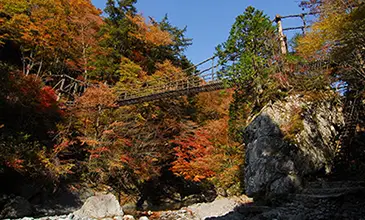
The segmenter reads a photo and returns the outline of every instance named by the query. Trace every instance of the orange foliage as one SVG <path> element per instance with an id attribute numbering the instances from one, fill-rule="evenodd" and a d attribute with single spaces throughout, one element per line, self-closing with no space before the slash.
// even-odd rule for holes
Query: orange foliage
<path id="1" fill-rule="evenodd" d="M 89 53 L 97 47 L 95 36 L 103 22 L 100 16 L 101 11 L 97 9 L 91 4 L 90 0 L 68 0 L 64 1 L 48 0 L 32 0 L 28 1 L 22 0 L 15 1 L 11 0 L 3 0 L 2 3 L 5 7 L 0 8 L 0 14 L 5 14 L 10 15 L 1 19 L 0 32 L 5 33 L 0 36 L 0 42 L 3 40 L 12 40 L 20 44 L 24 57 L 23 61 L 26 67 L 26 74 L 31 73 L 33 69 L 42 72 L 46 66 L 45 61 L 52 61 L 57 60 L 66 63 L 70 68 L 86 72 L 89 67 L 88 64 L 91 54 Z M 37 64 L 39 68 L 34 68 Z"/>
<path id="2" fill-rule="evenodd" d="M 174 66 L 170 60 L 166 60 L 162 63 L 157 63 L 156 66 L 157 69 L 153 75 L 153 78 L 161 78 L 162 81 L 169 82 L 170 80 L 174 80 L 181 79 L 184 75 L 181 68 Z"/>
<path id="3" fill-rule="evenodd" d="M 109 87 L 105 85 L 100 83 L 96 88 L 96 86 L 88 88 L 85 92 L 81 97 L 77 98 L 77 104 L 78 102 L 80 108 L 86 108 L 84 109 L 91 108 L 96 108 L 97 106 L 108 107 L 113 107 L 115 106 L 116 96 L 113 92 Z"/>
<path id="4" fill-rule="evenodd" d="M 171 45 L 173 42 L 170 35 L 167 31 L 163 31 L 159 28 L 158 24 L 152 22 L 146 23 L 145 19 L 143 16 L 139 15 L 132 16 L 128 15 L 128 17 L 132 23 L 133 23 L 138 27 L 137 32 L 131 33 L 129 34 L 132 36 L 144 42 L 152 44 L 158 46 L 162 46 Z"/>
<path id="5" fill-rule="evenodd" d="M 12 159 L 6 162 L 5 163 L 6 166 L 15 170 L 18 170 L 19 171 L 23 169 L 25 167 L 23 166 L 24 160 L 20 159 L 12 158 Z"/>
<path id="6" fill-rule="evenodd" d="M 240 166 L 244 160 L 242 159 L 243 150 L 239 143 L 234 142 L 229 135 L 229 107 L 232 100 L 232 90 L 226 90 L 225 92 L 219 91 L 197 94 L 197 120 L 202 124 L 200 129 L 205 131 L 210 136 L 209 140 L 213 144 L 214 148 L 210 155 L 206 156 L 211 168 L 215 173 L 211 179 L 217 187 L 229 188 L 240 182 Z"/>
<path id="7" fill-rule="evenodd" d="M 7 102 L 15 104 L 17 103 L 25 106 L 32 107 L 30 108 L 36 107 L 37 111 L 39 111 L 43 113 L 47 111 L 59 114 L 60 112 L 58 108 L 57 97 L 52 87 L 46 86 L 42 87 L 42 83 L 40 79 L 32 74 L 27 76 L 23 74 L 19 73 L 11 73 L 10 77 L 12 85 L 12 91 L 8 94 L 7 98 Z"/>
<path id="8" fill-rule="evenodd" d="M 307 7 L 312 10 L 321 12 L 319 15 L 318 20 L 311 25 L 311 30 L 303 36 L 298 39 L 298 45 L 296 49 L 300 55 L 307 59 L 315 60 L 328 58 L 330 54 L 329 52 L 338 46 L 340 42 L 347 38 L 348 30 L 344 27 L 349 26 L 355 21 L 351 21 L 351 11 L 353 10 L 353 6 L 358 5 L 359 1 L 355 0 L 324 0 L 322 1 L 313 0 L 309 1 L 302 1 L 303 6 Z"/>
<path id="9" fill-rule="evenodd" d="M 74 42 L 73 42 L 77 51 L 74 51 L 79 55 L 74 66 L 76 69 L 81 70 L 86 74 L 88 70 L 92 70 L 94 67 L 88 65 L 93 58 L 93 52 L 100 50 L 96 36 L 100 28 L 103 24 L 103 20 L 100 16 L 101 12 L 100 10 L 95 8 L 89 0 L 69 0 L 69 4 L 71 9 L 71 15 L 73 30 L 70 34 L 72 34 Z"/>
<path id="10" fill-rule="evenodd" d="M 198 109 L 199 114 L 198 115 L 198 121 L 212 120 L 219 119 L 224 116 L 228 116 L 229 112 L 229 106 L 233 99 L 232 97 L 233 91 L 231 90 L 227 90 L 225 91 L 215 91 L 207 93 L 201 93 L 197 95 L 197 103 L 196 105 Z"/>
<path id="11" fill-rule="evenodd" d="M 88 151 L 90 154 L 90 159 L 97 158 L 99 158 L 103 152 L 109 152 L 110 150 L 106 147 L 96 147 L 98 148 L 90 149 Z"/>
<path id="12" fill-rule="evenodd" d="M 56 155 L 61 152 L 68 148 L 69 146 L 73 144 L 73 143 L 67 140 L 62 140 L 64 141 L 60 141 L 62 142 L 58 144 L 55 144 L 53 149 L 53 153 Z"/>
<path id="13" fill-rule="evenodd" d="M 217 120 L 211 120 L 207 121 L 203 128 L 211 137 L 210 140 L 215 144 L 226 145 L 231 144 L 231 142 L 228 133 L 228 123 L 229 117 L 227 116 L 225 116 Z"/>
<path id="14" fill-rule="evenodd" d="M 182 176 L 188 180 L 192 180 L 198 182 L 202 180 L 213 176 L 216 173 L 213 171 L 215 162 L 211 157 L 213 151 L 213 147 L 211 142 L 209 141 L 207 133 L 204 131 L 199 130 L 194 132 L 191 134 L 185 134 L 178 137 L 170 142 L 178 146 L 174 148 L 176 159 L 172 164 L 171 171 L 177 175 Z"/>

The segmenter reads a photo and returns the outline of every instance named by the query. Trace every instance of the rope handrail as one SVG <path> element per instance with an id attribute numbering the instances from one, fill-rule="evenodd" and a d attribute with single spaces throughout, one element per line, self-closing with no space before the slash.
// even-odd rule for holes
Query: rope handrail
<path id="1" fill-rule="evenodd" d="M 307 13 L 295 14 L 292 15 L 278 16 L 283 19 L 290 18 L 300 18 L 304 16 L 313 15 L 320 14 L 320 12 L 311 12 Z"/>
<path id="2" fill-rule="evenodd" d="M 181 70 L 181 71 L 176 73 L 176 75 L 180 74 L 185 73 L 190 70 L 192 70 L 206 63 L 211 60 L 212 60 L 217 56 L 215 55 L 199 63 L 185 69 Z M 152 82 L 159 81 L 163 79 L 169 79 L 169 76 L 166 76 L 166 77 L 155 79 L 145 82 L 138 82 L 134 84 L 148 84 Z M 198 74 L 194 74 L 192 75 L 196 75 Z"/>

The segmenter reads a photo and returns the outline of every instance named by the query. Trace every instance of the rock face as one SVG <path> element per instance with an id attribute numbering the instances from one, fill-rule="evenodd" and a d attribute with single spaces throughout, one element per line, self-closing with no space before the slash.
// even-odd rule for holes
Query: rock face
<path id="1" fill-rule="evenodd" d="M 324 101 L 320 103 L 314 103 L 308 102 L 305 98 L 297 96 L 292 96 L 283 101 L 279 101 L 264 107 L 259 115 L 255 117 L 249 125 L 244 130 L 244 140 L 246 145 L 245 170 L 245 189 L 248 196 L 265 199 L 272 196 L 284 194 L 294 191 L 301 188 L 303 180 L 309 175 L 315 175 L 321 172 L 329 172 L 331 169 L 331 164 L 335 155 L 336 147 L 336 138 L 338 138 L 339 130 L 343 124 L 343 118 L 341 109 L 332 104 L 331 101 Z M 289 132 L 294 133 L 290 137 Z"/>
<path id="2" fill-rule="evenodd" d="M 88 198 L 80 210 L 74 212 L 74 215 L 82 219 L 85 218 L 90 218 L 97 219 L 118 216 L 123 216 L 123 212 L 121 208 L 119 203 L 114 195 L 110 194 L 106 194 L 108 195 L 99 195 Z"/>

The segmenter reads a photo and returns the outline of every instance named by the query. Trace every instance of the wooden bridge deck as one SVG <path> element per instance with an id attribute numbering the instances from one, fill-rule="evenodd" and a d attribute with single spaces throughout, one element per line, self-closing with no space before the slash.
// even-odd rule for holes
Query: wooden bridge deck
<path id="1" fill-rule="evenodd" d="M 224 83 L 221 81 L 213 81 L 206 84 L 190 87 L 186 86 L 186 87 L 177 88 L 172 90 L 163 91 L 158 93 L 154 93 L 147 95 L 143 95 L 138 97 L 134 97 L 123 99 L 118 100 L 117 104 L 120 106 L 130 105 L 140 103 L 166 98 L 186 95 L 190 95 L 197 94 L 202 92 L 206 92 L 224 89 Z"/>

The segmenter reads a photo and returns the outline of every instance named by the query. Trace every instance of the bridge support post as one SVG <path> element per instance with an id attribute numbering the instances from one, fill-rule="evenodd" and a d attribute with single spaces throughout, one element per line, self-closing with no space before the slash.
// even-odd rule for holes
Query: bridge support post
<path id="1" fill-rule="evenodd" d="M 214 69 L 215 61 L 214 63 L 215 59 L 213 56 L 212 63 L 212 74 L 211 78 L 213 78 L 210 80 L 214 81 Z"/>
<path id="2" fill-rule="evenodd" d="M 57 101 L 59 101 L 61 99 L 62 93 L 64 89 L 65 79 L 63 79 L 62 78 L 60 87 L 59 92 L 57 97 Z"/>
<path id="3" fill-rule="evenodd" d="M 305 18 L 305 14 L 301 14 L 300 17 L 303 23 L 303 25 L 302 32 L 304 36 L 306 34 L 306 30 L 307 26 Z"/>
<path id="4" fill-rule="evenodd" d="M 281 53 L 284 55 L 287 54 L 287 41 L 286 37 L 283 32 L 282 22 L 281 17 L 280 15 L 276 15 L 275 20 L 276 24 L 277 22 L 279 36 L 280 42 Z"/>
<path id="5" fill-rule="evenodd" d="M 77 81 L 76 83 L 75 81 L 74 86 L 73 95 L 75 95 L 77 91 L 78 87 Z"/>

